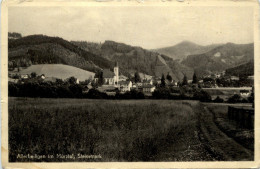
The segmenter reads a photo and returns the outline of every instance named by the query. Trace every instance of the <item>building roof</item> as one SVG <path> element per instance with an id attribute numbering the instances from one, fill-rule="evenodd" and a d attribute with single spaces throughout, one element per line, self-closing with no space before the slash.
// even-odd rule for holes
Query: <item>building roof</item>
<path id="1" fill-rule="evenodd" d="M 129 85 L 131 81 L 119 81 L 118 84 L 121 85 Z"/>
<path id="2" fill-rule="evenodd" d="M 127 77 L 123 75 L 119 75 L 119 79 L 127 79 Z"/>
<path id="3" fill-rule="evenodd" d="M 156 86 L 149 84 L 141 86 L 144 88 L 152 88 Z"/>
<path id="4" fill-rule="evenodd" d="M 111 85 L 103 85 L 97 88 L 97 90 L 101 92 L 104 92 L 114 90 L 117 88 Z"/>
<path id="5" fill-rule="evenodd" d="M 149 79 L 145 79 L 144 78 L 143 83 L 149 83 L 153 81 L 151 79 L 147 80 Z"/>
<path id="6" fill-rule="evenodd" d="M 104 69 L 103 72 L 103 78 L 114 78 L 115 75 L 114 72 L 113 72 L 108 69 Z"/>
<path id="7" fill-rule="evenodd" d="M 251 91 L 247 90 L 243 89 L 245 90 L 240 90 L 240 93 L 249 93 Z"/>

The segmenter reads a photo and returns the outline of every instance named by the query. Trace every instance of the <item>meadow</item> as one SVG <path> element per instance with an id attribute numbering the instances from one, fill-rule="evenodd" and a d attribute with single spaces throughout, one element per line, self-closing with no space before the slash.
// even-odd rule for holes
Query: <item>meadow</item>
<path id="1" fill-rule="evenodd" d="M 214 123 L 212 119 L 212 114 L 206 111 L 203 104 L 198 101 L 183 100 L 111 100 L 77 99 L 55 99 L 33 98 L 17 98 L 9 97 L 9 162 L 42 161 L 50 162 L 59 161 L 107 161 L 111 162 L 116 161 L 203 161 L 226 160 L 252 160 L 252 155 L 245 150 L 243 146 L 239 145 L 222 133 Z"/>

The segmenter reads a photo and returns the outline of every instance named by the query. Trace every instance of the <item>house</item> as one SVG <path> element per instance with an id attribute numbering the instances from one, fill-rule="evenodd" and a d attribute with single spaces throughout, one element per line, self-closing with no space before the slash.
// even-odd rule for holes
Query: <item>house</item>
<path id="1" fill-rule="evenodd" d="M 23 79 L 28 79 L 29 77 L 29 75 L 27 74 L 22 74 L 21 77 Z"/>
<path id="2" fill-rule="evenodd" d="M 137 87 L 137 86 L 134 82 L 132 85 L 132 89 L 136 89 Z"/>
<path id="3" fill-rule="evenodd" d="M 221 77 L 221 73 L 216 73 L 215 76 L 215 78 L 220 78 Z"/>
<path id="4" fill-rule="evenodd" d="M 187 80 L 188 84 L 191 84 L 193 80 L 188 80 L 188 82 Z"/>
<path id="5" fill-rule="evenodd" d="M 138 82 L 134 84 L 138 87 L 136 88 L 139 88 L 143 86 L 143 83 L 142 82 Z"/>
<path id="6" fill-rule="evenodd" d="M 97 88 L 97 90 L 101 92 L 107 92 L 105 93 L 109 92 L 113 92 L 117 90 L 117 88 L 113 85 L 103 85 Z"/>
<path id="7" fill-rule="evenodd" d="M 153 85 L 153 80 L 151 79 L 147 80 L 146 78 L 144 81 L 143 79 L 142 85 Z"/>
<path id="8" fill-rule="evenodd" d="M 235 76 L 231 76 L 230 79 L 230 80 L 237 81 L 239 80 L 239 77 Z"/>
<path id="9" fill-rule="evenodd" d="M 126 81 L 128 78 L 127 77 L 123 75 L 119 75 L 119 81 Z"/>
<path id="10" fill-rule="evenodd" d="M 45 79 L 45 75 L 43 73 L 40 77 L 41 79 Z"/>
<path id="11" fill-rule="evenodd" d="M 145 93 L 150 93 L 154 92 L 155 88 L 155 86 L 150 84 L 146 84 L 148 85 L 144 85 L 142 86 L 144 94 Z"/>
<path id="12" fill-rule="evenodd" d="M 240 90 L 240 96 L 243 97 L 249 97 L 251 93 L 249 90 Z"/>
<path id="13" fill-rule="evenodd" d="M 119 90 L 122 92 L 130 91 L 132 87 L 132 85 L 133 85 L 131 81 L 120 81 L 118 82 Z"/>

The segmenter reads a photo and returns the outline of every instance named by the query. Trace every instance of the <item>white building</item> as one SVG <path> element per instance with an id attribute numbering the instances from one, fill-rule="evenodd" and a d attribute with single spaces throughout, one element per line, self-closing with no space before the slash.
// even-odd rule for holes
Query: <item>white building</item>
<path id="1" fill-rule="evenodd" d="M 132 87 L 132 85 L 133 85 L 131 81 L 120 81 L 118 82 L 119 90 L 123 92 L 130 91 Z"/>
<path id="2" fill-rule="evenodd" d="M 146 84 L 148 85 L 143 85 L 143 92 L 146 93 L 150 93 L 154 92 L 155 88 L 155 86 L 150 84 Z"/>
<path id="3" fill-rule="evenodd" d="M 240 90 L 240 96 L 244 98 L 249 97 L 251 93 L 250 90 Z"/>

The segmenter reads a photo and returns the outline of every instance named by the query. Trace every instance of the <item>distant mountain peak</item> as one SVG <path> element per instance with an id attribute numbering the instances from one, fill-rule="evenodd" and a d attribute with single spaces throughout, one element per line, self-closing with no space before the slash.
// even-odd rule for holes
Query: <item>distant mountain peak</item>
<path id="1" fill-rule="evenodd" d="M 163 48 L 152 50 L 157 52 L 163 54 L 172 58 L 172 59 L 179 60 L 181 60 L 180 61 L 184 59 L 189 55 L 199 54 L 207 52 L 218 46 L 219 45 L 215 45 L 203 46 L 187 40 L 185 40 L 173 46 L 171 46 Z"/>
<path id="2" fill-rule="evenodd" d="M 192 45 L 201 46 L 193 42 L 186 40 L 185 40 L 181 42 L 176 45 Z"/>

